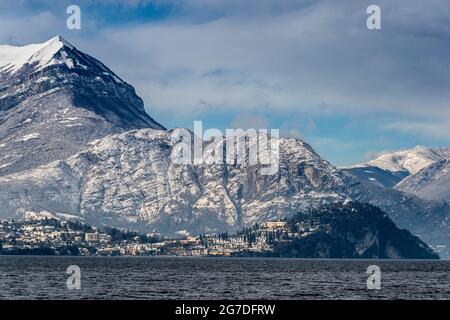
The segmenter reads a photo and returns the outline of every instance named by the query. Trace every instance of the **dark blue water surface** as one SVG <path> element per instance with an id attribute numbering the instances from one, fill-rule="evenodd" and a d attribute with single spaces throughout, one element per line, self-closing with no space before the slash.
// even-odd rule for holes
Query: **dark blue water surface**
<path id="1" fill-rule="evenodd" d="M 42 257 L 20 256 L 0 256 L 0 299 L 7 299 L 450 299 L 450 261 L 323 260 L 277 259 L 208 258 L 130 257 Z M 65 271 L 69 265 L 79 265 L 81 272 L 81 290 L 69 290 L 66 283 L 68 276 Z M 374 264 L 381 268 L 381 290 L 367 290 L 367 267 Z"/>

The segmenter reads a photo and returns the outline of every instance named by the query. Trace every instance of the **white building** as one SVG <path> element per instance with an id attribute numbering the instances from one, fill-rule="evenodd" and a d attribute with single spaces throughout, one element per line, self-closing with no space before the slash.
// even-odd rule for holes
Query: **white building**
<path id="1" fill-rule="evenodd" d="M 88 242 L 96 242 L 100 240 L 100 236 L 99 232 L 95 232 L 93 233 L 86 233 L 85 236 L 85 240 Z"/>

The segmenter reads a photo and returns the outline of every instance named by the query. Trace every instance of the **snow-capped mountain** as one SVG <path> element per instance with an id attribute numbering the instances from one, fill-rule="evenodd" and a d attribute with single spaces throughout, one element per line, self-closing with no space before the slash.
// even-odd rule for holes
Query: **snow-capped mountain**
<path id="1" fill-rule="evenodd" d="M 413 194 L 426 199 L 443 200 L 450 202 L 450 157 L 447 157 L 430 165 L 425 168 L 401 181 L 396 187 L 396 189 Z"/>
<path id="2" fill-rule="evenodd" d="M 352 166 L 355 167 L 365 167 L 370 166 L 379 168 L 393 173 L 398 172 L 406 172 L 409 174 L 414 174 L 431 164 L 444 158 L 450 155 L 450 148 L 430 148 L 422 146 L 417 146 L 412 149 L 383 154 L 375 159 L 363 164 Z"/>
<path id="3" fill-rule="evenodd" d="M 34 71 L 42 70 L 51 65 L 65 64 L 69 67 L 73 67 L 75 62 L 68 57 L 66 52 L 59 57 L 54 55 L 64 47 L 73 51 L 74 47 L 67 42 L 60 36 L 57 36 L 43 43 L 37 44 L 32 44 L 24 46 L 18 46 L 0 45 L 0 72 L 5 73 L 14 74 L 27 65 L 33 66 Z"/>
<path id="4" fill-rule="evenodd" d="M 16 172 L 36 167 L 57 159 L 63 159 L 83 149 L 89 141 L 111 134 L 138 128 L 147 128 L 164 129 L 161 125 L 154 121 L 144 110 L 143 102 L 135 93 L 134 89 L 126 83 L 100 62 L 78 50 L 59 36 L 44 43 L 17 47 L 4 45 L 0 45 L 0 175 Z"/>
<path id="5" fill-rule="evenodd" d="M 345 186 L 344 175 L 314 152 L 310 146 L 299 140 L 283 138 L 280 142 L 280 169 L 277 174 L 270 176 L 261 175 L 259 166 L 233 165 L 185 165 L 173 164 L 170 156 L 174 144 L 169 131 L 141 129 L 110 136 L 96 141 L 87 149 L 65 160 L 53 162 L 45 166 L 0 177 L 0 189 L 9 191 L 0 193 L 0 212 L 9 216 L 27 211 L 48 211 L 80 216 L 91 223 L 170 233 L 186 230 L 193 233 L 231 230 L 292 215 L 301 209 L 324 203 L 345 200 Z"/>
<path id="6" fill-rule="evenodd" d="M 259 223 L 288 217 L 302 210 L 352 199 L 373 204 L 385 211 L 399 227 L 406 228 L 431 245 L 450 245 L 448 220 L 450 208 L 447 204 L 424 200 L 396 190 L 377 187 L 369 183 L 354 181 L 316 154 L 308 144 L 296 139 L 280 139 L 280 167 L 277 174 L 270 176 L 261 175 L 259 166 L 227 165 L 186 165 L 172 164 L 170 155 L 174 146 L 170 131 L 147 129 L 140 129 L 109 136 L 92 142 L 88 148 L 64 160 L 59 160 L 40 167 L 0 177 L 0 211 L 4 217 L 22 216 L 31 212 L 49 212 L 61 216 L 79 217 L 90 224 L 121 227 L 144 231 L 157 231 L 165 234 L 231 231 Z"/>
<path id="7" fill-rule="evenodd" d="M 11 217 L 43 212 L 80 218 L 93 225 L 105 225 L 171 234 L 179 232 L 192 233 L 232 230 L 292 215 L 303 209 L 350 199 L 374 204 L 387 212 L 398 226 L 408 229 L 432 245 L 446 244 L 450 247 L 448 220 L 450 207 L 445 204 L 420 199 L 397 190 L 382 188 L 347 175 L 322 158 L 305 142 L 295 139 L 280 139 L 279 169 L 275 175 L 262 175 L 259 165 L 181 165 L 172 163 L 170 156 L 175 145 L 171 134 L 181 129 L 167 130 L 145 113 L 142 101 L 131 87 L 100 62 L 78 50 L 58 36 L 42 44 L 22 47 L 0 46 L 0 217 Z M 416 161 L 407 156 L 391 162 L 412 172 L 435 152 L 416 151 Z"/>
<path id="8" fill-rule="evenodd" d="M 406 177 L 417 172 L 426 167 L 450 155 L 450 148 L 430 148 L 422 146 L 418 146 L 412 149 L 383 154 L 377 158 L 366 163 L 354 165 L 341 170 L 348 175 L 361 181 L 367 181 L 375 185 L 387 188 L 392 188 Z"/>

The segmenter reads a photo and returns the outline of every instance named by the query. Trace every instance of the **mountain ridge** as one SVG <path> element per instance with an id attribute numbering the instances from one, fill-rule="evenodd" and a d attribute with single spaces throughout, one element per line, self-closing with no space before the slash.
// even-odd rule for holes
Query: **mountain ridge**
<path id="1" fill-rule="evenodd" d="M 392 172 L 392 173 L 404 171 L 408 172 L 408 174 L 412 174 L 416 173 L 425 167 L 445 157 L 450 156 L 450 148 L 432 148 L 419 145 L 411 149 L 397 151 L 384 153 L 376 158 L 365 163 L 357 164 L 343 169 L 350 169 L 371 166 Z"/>
<path id="2" fill-rule="evenodd" d="M 21 46 L 0 45 L 0 72 L 5 72 L 10 74 L 14 74 L 27 64 L 32 64 L 37 63 L 39 66 L 38 71 L 51 63 L 55 64 L 59 63 L 54 58 L 55 54 L 64 47 L 68 47 L 71 51 L 74 47 L 60 36 L 58 35 L 44 42 L 45 43 L 32 44 Z M 65 61 L 69 67 L 69 60 Z"/>
<path id="3" fill-rule="evenodd" d="M 431 148 L 418 145 L 414 148 L 392 152 L 382 154 L 375 159 L 368 162 L 347 167 L 342 167 L 341 170 L 349 176 L 357 179 L 363 182 L 369 182 L 377 186 L 388 188 L 393 188 L 408 176 L 415 174 L 424 168 L 450 155 L 450 148 Z"/>
<path id="4" fill-rule="evenodd" d="M 42 44 L 21 47 L 17 50 L 26 50 L 18 62 L 9 62 L 5 64 L 6 51 L 18 47 L 4 46 L 0 49 L 0 62 L 3 58 L 3 66 L 0 70 L 0 176 L 36 167 L 58 159 L 63 159 L 85 148 L 88 142 L 109 135 L 133 129 L 146 128 L 165 129 L 145 112 L 142 99 L 136 95 L 134 88 L 122 80 L 99 61 L 80 51 L 58 36 Z"/>
<path id="5" fill-rule="evenodd" d="M 0 185 L 6 186 L 10 193 L 0 196 L 0 206 L 3 212 L 15 213 L 16 208 L 31 211 L 45 210 L 109 220 L 125 228 L 134 224 L 148 229 L 156 226 L 170 233 L 189 228 L 197 233 L 238 229 L 244 226 L 280 218 L 315 202 L 319 203 L 328 199 L 344 199 L 344 176 L 330 164 L 321 158 L 306 144 L 300 140 L 282 139 L 280 143 L 280 170 L 275 176 L 260 176 L 260 166 L 219 164 L 215 165 L 176 165 L 171 162 L 170 154 L 174 144 L 169 132 L 151 129 L 140 129 L 109 136 L 93 142 L 90 147 L 64 160 L 60 160 L 34 169 L 0 177 Z M 22 199 L 18 204 L 16 199 Z"/>

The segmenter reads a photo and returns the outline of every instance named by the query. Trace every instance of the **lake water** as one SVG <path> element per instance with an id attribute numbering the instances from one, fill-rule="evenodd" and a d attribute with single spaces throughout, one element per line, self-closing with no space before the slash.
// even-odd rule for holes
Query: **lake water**
<path id="1" fill-rule="evenodd" d="M 56 257 L 0 256 L 0 299 L 7 299 L 450 299 L 450 261 L 328 260 L 276 259 L 207 258 L 131 257 Z M 378 265 L 381 269 L 381 290 L 368 290 L 366 283 L 368 276 L 366 272 L 368 265 Z M 81 272 L 81 290 L 67 290 L 66 280 L 69 276 L 66 272 L 68 265 L 79 265 Z"/>

